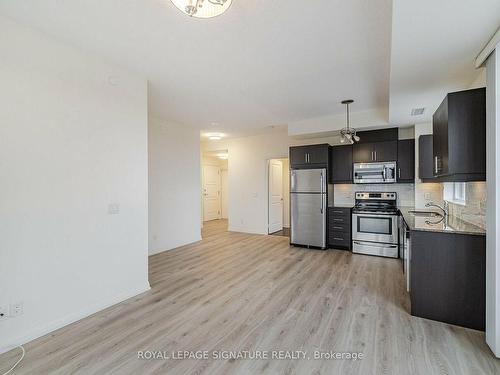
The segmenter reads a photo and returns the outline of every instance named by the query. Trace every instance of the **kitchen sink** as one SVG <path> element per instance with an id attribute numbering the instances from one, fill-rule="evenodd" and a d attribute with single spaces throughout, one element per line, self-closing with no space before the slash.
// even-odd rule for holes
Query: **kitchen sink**
<path id="1" fill-rule="evenodd" d="M 426 211 L 410 210 L 409 213 L 415 216 L 424 217 L 432 217 L 439 218 L 443 216 L 440 213 L 431 211 Z"/>

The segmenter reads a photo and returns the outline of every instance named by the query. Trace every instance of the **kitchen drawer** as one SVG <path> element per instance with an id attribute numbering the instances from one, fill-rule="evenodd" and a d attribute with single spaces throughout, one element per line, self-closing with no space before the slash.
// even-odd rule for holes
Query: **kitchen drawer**
<path id="1" fill-rule="evenodd" d="M 330 226 L 335 225 L 345 225 L 350 226 L 351 220 L 351 216 L 349 215 L 347 216 L 331 216 L 330 221 Z"/>
<path id="2" fill-rule="evenodd" d="M 330 232 L 329 235 L 329 246 L 332 247 L 337 247 L 350 248 L 351 244 L 351 242 L 350 233 L 346 232 Z"/>
<path id="3" fill-rule="evenodd" d="M 350 216 L 351 214 L 351 208 L 335 207 L 331 207 L 330 209 L 329 207 L 329 212 L 333 217 L 344 216 Z"/>
<path id="4" fill-rule="evenodd" d="M 333 222 L 333 221 L 329 223 L 329 230 L 333 232 L 346 232 L 350 233 L 351 231 L 351 226 L 350 222 L 345 223 L 337 222 Z"/>

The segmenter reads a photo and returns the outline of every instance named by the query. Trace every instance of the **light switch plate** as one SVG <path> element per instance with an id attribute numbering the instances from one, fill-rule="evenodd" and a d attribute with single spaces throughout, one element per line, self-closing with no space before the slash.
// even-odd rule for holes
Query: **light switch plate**
<path id="1" fill-rule="evenodd" d="M 425 193 L 424 195 L 424 199 L 427 200 L 431 200 L 432 198 L 432 194 L 428 192 L 429 193 Z"/>

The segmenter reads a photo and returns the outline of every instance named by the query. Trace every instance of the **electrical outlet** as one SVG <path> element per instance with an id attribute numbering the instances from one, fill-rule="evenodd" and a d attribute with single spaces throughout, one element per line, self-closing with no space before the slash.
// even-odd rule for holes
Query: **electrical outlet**
<path id="1" fill-rule="evenodd" d="M 6 319 L 8 316 L 8 306 L 6 305 L 0 305 L 0 321 Z"/>
<path id="2" fill-rule="evenodd" d="M 8 314 L 12 317 L 16 317 L 23 314 L 23 308 L 24 310 L 23 302 L 16 302 L 18 303 L 11 304 L 10 307 L 10 314 Z"/>
<path id="3" fill-rule="evenodd" d="M 108 206 L 108 214 L 112 215 L 119 214 L 120 212 L 120 205 L 117 203 L 110 203 Z"/>

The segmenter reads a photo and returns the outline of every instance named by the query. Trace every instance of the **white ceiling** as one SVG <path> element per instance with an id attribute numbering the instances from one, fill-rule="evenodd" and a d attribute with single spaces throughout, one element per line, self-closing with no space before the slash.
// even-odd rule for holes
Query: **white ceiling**
<path id="1" fill-rule="evenodd" d="M 340 100 L 353 97 L 359 110 L 388 106 L 391 1 L 387 0 L 234 0 L 230 9 L 222 16 L 208 20 L 192 19 L 183 14 L 168 0 L 21 0 L 0 0 L 0 12 L 88 51 L 94 51 L 143 75 L 150 81 L 151 111 L 155 116 L 210 130 L 211 122 L 217 122 L 221 131 L 286 124 L 291 121 L 343 111 Z"/>
<path id="2" fill-rule="evenodd" d="M 473 68 L 473 59 L 500 23 L 500 0 L 428 0 L 410 1 L 396 0 L 392 16 L 392 0 L 234 0 L 230 9 L 222 16 L 210 20 L 192 19 L 177 10 L 170 0 L 0 0 L 0 13 L 36 28 L 56 38 L 129 68 L 148 79 L 150 84 L 150 111 L 153 116 L 196 127 L 205 131 L 231 134 L 247 134 L 295 123 L 315 133 L 313 118 L 336 118 L 343 122 L 345 108 L 338 102 L 346 98 L 356 99 L 351 110 L 365 114 L 387 114 L 384 119 L 392 124 L 403 125 L 416 120 L 407 117 L 408 109 L 422 105 L 432 108 L 448 89 L 469 84 L 477 73 Z"/>
<path id="3" fill-rule="evenodd" d="M 432 120 L 432 115 L 445 96 L 449 92 L 470 88 L 480 73 L 474 66 L 474 59 L 492 36 L 500 25 L 500 0 L 419 0 L 417 1 L 394 1 L 392 35 L 390 86 L 390 99 L 389 122 L 394 125 L 408 124 Z M 424 106 L 426 110 L 422 116 L 410 117 L 411 109 Z"/>

